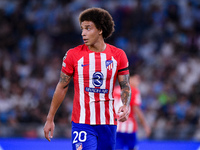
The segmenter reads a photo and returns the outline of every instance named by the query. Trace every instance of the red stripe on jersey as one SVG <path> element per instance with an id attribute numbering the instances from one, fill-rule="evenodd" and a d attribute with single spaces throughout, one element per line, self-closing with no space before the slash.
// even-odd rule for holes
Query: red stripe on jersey
<path id="1" fill-rule="evenodd" d="M 114 115 L 114 123 L 117 124 L 117 114 L 116 114 L 117 112 L 115 110 L 114 100 L 113 103 L 113 109 L 116 113 L 112 114 Z M 116 80 L 116 75 L 114 78 L 115 82 Z M 113 85 L 113 89 L 115 85 L 115 84 L 114 82 Z M 112 92 L 112 94 L 113 94 L 113 93 Z M 113 95 L 113 97 L 114 97 L 114 96 Z"/>
<path id="2" fill-rule="evenodd" d="M 78 84 L 74 84 L 74 88 L 78 90 L 75 90 L 74 99 L 75 99 L 73 103 L 74 103 L 73 106 L 73 110 L 75 111 L 72 111 L 72 120 L 75 122 L 79 122 L 80 112 L 80 103 L 79 98 L 80 90 Z M 78 70 L 78 68 L 75 69 Z"/>
<path id="3" fill-rule="evenodd" d="M 110 124 L 110 118 L 109 105 L 109 101 L 105 101 L 105 114 L 107 114 L 106 119 L 106 124 Z"/>
<path id="4" fill-rule="evenodd" d="M 113 99 L 112 104 L 113 108 L 112 108 L 114 111 L 113 115 L 114 119 L 114 124 L 117 124 L 117 114 L 115 112 L 114 101 Z"/>
<path id="5" fill-rule="evenodd" d="M 72 103 L 74 103 L 73 106 L 73 110 L 75 111 L 72 111 L 72 120 L 75 122 L 79 122 L 79 120 L 80 114 L 79 116 L 80 112 L 80 102 L 77 100 Z M 78 98 L 79 94 L 75 92 L 74 97 L 75 98 L 80 99 Z M 77 88 L 78 90 L 78 87 Z"/>
<path id="6" fill-rule="evenodd" d="M 105 106 L 106 110 L 105 108 L 106 120 L 106 124 L 110 124 L 110 116 L 111 118 L 110 113 L 110 109 L 111 109 L 109 105 L 109 101 L 106 101 Z M 111 78 L 112 74 L 112 70 L 107 69 L 107 74 L 106 85 L 106 89 L 110 89 L 110 80 L 109 79 Z M 109 94 L 106 94 L 105 96 L 105 100 L 109 100 Z M 108 57 L 105 59 L 110 60 L 111 60 L 111 56 L 107 55 L 106 57 Z"/>
<path id="7" fill-rule="evenodd" d="M 85 118 L 85 122 L 86 124 L 90 124 L 90 104 L 89 106 L 90 99 L 88 94 L 84 94 L 85 98 L 85 114 L 86 114 Z M 83 78 L 85 79 L 89 79 L 89 73 L 88 75 L 89 69 L 89 68 L 90 67 L 87 66 L 83 67 Z M 84 64 L 82 65 L 89 64 L 89 57 L 87 54 L 84 58 Z M 84 83 L 84 87 L 89 87 L 89 82 L 85 82 L 84 80 L 85 85 Z"/>
<path id="8" fill-rule="evenodd" d="M 95 106 L 96 116 L 96 124 L 100 124 L 100 103 L 98 102 L 96 102 L 97 101 L 101 100 L 99 98 L 100 94 L 98 93 L 94 93 L 95 100 Z M 101 62 L 100 53 L 95 53 L 95 72 L 101 72 Z M 100 87 L 96 87 L 96 89 L 100 89 Z"/>

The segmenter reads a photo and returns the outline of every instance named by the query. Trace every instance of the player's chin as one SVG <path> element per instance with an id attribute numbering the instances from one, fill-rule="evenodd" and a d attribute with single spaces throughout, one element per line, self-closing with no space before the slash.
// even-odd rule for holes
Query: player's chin
<path id="1" fill-rule="evenodd" d="M 90 46 L 90 43 L 88 42 L 84 42 L 86 46 Z"/>

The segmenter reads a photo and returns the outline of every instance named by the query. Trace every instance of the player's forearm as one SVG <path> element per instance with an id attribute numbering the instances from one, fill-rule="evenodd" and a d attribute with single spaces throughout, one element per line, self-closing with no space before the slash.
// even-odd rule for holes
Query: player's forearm
<path id="1" fill-rule="evenodd" d="M 67 92 L 69 83 L 70 83 L 71 78 L 72 77 L 65 74 L 66 73 L 61 72 L 60 75 L 60 79 L 56 87 L 56 89 L 54 93 L 52 101 L 49 112 L 47 118 L 47 120 L 51 120 L 51 122 L 54 118 L 55 114 L 57 110 L 61 104 Z"/>
<path id="2" fill-rule="evenodd" d="M 119 82 L 120 86 L 122 91 L 121 94 L 122 103 L 127 106 L 130 104 L 131 94 L 131 90 L 129 82 L 129 75 L 123 75 L 122 81 L 121 79 Z"/>
<path id="3" fill-rule="evenodd" d="M 47 120 L 53 121 L 54 119 L 54 117 L 59 107 L 63 101 L 65 96 L 68 89 L 68 88 L 67 86 L 64 90 L 59 84 L 59 82 L 56 88 L 55 92 L 53 96 L 50 108 L 47 118 Z"/>

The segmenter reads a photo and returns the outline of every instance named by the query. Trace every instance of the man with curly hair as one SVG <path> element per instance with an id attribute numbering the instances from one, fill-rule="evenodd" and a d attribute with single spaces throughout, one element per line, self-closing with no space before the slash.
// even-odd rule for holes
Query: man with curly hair
<path id="1" fill-rule="evenodd" d="M 54 127 L 55 129 L 54 120 L 55 114 L 66 94 L 71 79 L 73 76 L 74 86 L 74 96 L 72 116 L 72 144 L 73 150 L 81 149 L 86 150 L 114 150 L 115 148 L 116 138 L 117 116 L 114 109 L 114 103 L 113 92 L 116 79 L 118 79 L 122 91 L 121 96 L 123 105 L 118 109 L 119 117 L 119 121 L 125 122 L 129 115 L 129 106 L 131 94 L 131 91 L 129 83 L 128 59 L 124 51 L 109 44 L 105 43 L 104 39 L 110 37 L 114 31 L 114 22 L 108 11 L 100 8 L 90 8 L 85 10 L 80 14 L 79 19 L 84 44 L 68 50 L 64 58 L 60 75 L 60 79 L 57 85 L 44 128 L 44 132 L 46 139 L 50 141 L 53 136 Z"/>

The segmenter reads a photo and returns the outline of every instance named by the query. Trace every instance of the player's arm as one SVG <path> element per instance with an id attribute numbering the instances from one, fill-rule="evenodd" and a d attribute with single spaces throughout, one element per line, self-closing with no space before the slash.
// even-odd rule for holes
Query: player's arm
<path id="1" fill-rule="evenodd" d="M 135 105 L 133 105 L 132 108 L 133 109 L 135 114 L 137 115 L 139 120 L 143 127 L 146 133 L 147 137 L 149 137 L 151 133 L 151 130 L 146 121 L 143 113 L 140 107 Z"/>
<path id="2" fill-rule="evenodd" d="M 126 121 L 129 115 L 130 111 L 129 112 L 129 107 L 131 96 L 131 90 L 129 82 L 129 74 L 125 75 L 118 75 L 118 80 L 122 91 L 121 94 L 121 101 L 122 99 L 123 106 L 120 107 L 118 111 L 119 114 L 120 112 L 119 117 L 119 121 L 123 122 Z"/>
<path id="3" fill-rule="evenodd" d="M 72 77 L 65 74 L 66 73 L 61 72 L 60 75 L 60 79 L 56 87 L 52 100 L 49 112 L 47 116 L 47 118 L 44 128 L 45 139 L 46 138 L 49 142 L 51 137 L 52 139 L 53 135 L 53 132 L 55 127 L 54 123 L 54 119 L 56 112 L 61 104 L 65 96 L 68 89 L 68 86 L 70 82 L 71 78 Z M 51 132 L 50 138 L 49 136 L 49 132 Z"/>

